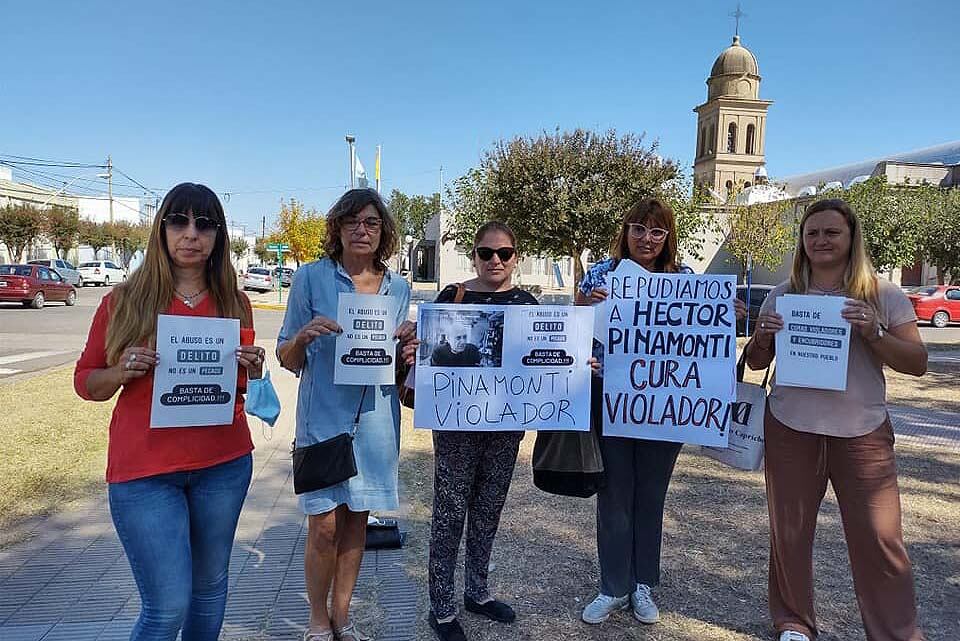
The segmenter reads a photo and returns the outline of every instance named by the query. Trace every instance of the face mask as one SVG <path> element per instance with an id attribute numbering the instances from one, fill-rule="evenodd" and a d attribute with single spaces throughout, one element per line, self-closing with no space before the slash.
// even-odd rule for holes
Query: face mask
<path id="1" fill-rule="evenodd" d="M 257 417 L 273 427 L 281 411 L 280 402 L 270 378 L 269 370 L 264 369 L 263 378 L 248 380 L 246 400 L 244 405 L 246 413 Z"/>

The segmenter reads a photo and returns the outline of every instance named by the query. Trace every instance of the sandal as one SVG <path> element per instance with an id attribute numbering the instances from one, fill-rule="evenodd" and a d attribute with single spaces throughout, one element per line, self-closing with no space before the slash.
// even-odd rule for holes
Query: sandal
<path id="1" fill-rule="evenodd" d="M 303 637 L 302 641 L 335 641 L 335 632 L 331 629 L 319 632 L 313 632 L 309 630 L 305 631 Z"/>
<path id="2" fill-rule="evenodd" d="M 334 636 L 337 641 L 373 641 L 373 638 L 363 633 L 357 629 L 355 624 L 352 622 L 342 628 L 334 631 Z"/>

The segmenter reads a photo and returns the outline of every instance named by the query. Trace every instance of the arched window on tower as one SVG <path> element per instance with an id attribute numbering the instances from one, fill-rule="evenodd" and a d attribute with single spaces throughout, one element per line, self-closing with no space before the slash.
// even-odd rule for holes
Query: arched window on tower
<path id="1" fill-rule="evenodd" d="M 726 149 L 727 153 L 736 153 L 736 149 L 737 127 L 736 123 L 731 122 L 728 128 Z"/>
<path id="2" fill-rule="evenodd" d="M 756 154 L 755 145 L 755 124 L 748 124 L 746 132 L 746 141 L 745 154 Z"/>
<path id="3" fill-rule="evenodd" d="M 715 153 L 716 145 L 716 126 L 712 123 L 710 126 L 708 138 L 706 142 L 707 154 L 711 154 Z"/>
<path id="4" fill-rule="evenodd" d="M 704 155 L 704 151 L 706 134 L 706 127 L 701 127 L 699 131 L 697 149 L 697 157 L 701 157 Z"/>

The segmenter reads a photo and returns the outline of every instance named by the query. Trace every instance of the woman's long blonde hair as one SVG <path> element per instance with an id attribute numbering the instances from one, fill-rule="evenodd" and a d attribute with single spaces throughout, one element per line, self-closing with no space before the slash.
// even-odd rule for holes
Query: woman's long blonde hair
<path id="1" fill-rule="evenodd" d="M 153 222 L 143 262 L 125 282 L 115 287 L 110 296 L 111 314 L 106 336 L 106 351 L 108 365 L 117 364 L 123 350 L 132 345 L 155 345 L 157 315 L 167 311 L 174 297 L 174 277 L 164 229 L 164 218 L 171 213 L 178 213 L 208 216 L 219 223 L 215 246 L 204 267 L 208 293 L 220 317 L 240 319 L 242 327 L 252 327 L 252 312 L 248 299 L 238 288 L 236 273 L 231 263 L 225 216 L 221 203 L 214 192 L 204 185 L 182 182 L 167 193 Z"/>
<path id="2" fill-rule="evenodd" d="M 850 231 L 851 246 L 843 281 L 843 289 L 847 297 L 863 300 L 879 311 L 876 273 L 866 249 L 860 222 L 853 208 L 840 198 L 818 200 L 808 207 L 801 218 L 797 244 L 790 279 L 790 293 L 805 294 L 809 290 L 811 281 L 811 268 L 809 259 L 805 252 L 804 243 L 804 229 L 807 220 L 814 214 L 830 210 L 836 211 L 844 217 Z"/>

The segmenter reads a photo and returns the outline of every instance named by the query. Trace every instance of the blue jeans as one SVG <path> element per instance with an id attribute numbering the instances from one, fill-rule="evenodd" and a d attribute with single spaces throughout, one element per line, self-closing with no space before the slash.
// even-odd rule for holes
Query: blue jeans
<path id="1" fill-rule="evenodd" d="M 252 474 L 252 456 L 248 454 L 229 462 L 198 470 L 165 474 L 109 485 L 109 503 L 114 524 L 131 566 L 141 597 L 141 612 L 130 636 L 131 641 L 173 641 L 182 628 L 182 641 L 215 641 L 219 636 L 226 604 L 229 561 L 236 527 Z"/>

